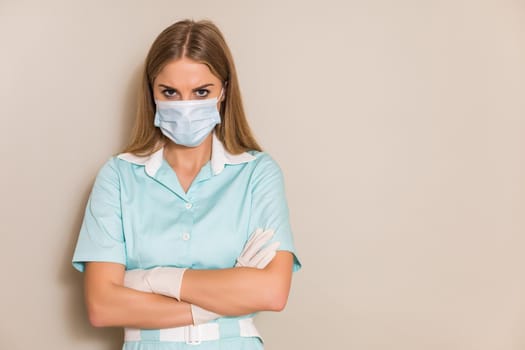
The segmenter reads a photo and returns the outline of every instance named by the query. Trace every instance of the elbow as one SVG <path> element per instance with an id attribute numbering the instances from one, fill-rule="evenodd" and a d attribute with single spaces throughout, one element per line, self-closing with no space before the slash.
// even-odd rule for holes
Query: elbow
<path id="1" fill-rule="evenodd" d="M 280 298 L 276 298 L 270 306 L 270 311 L 279 312 L 283 311 L 285 308 L 287 303 L 287 299 L 286 297 L 282 297 Z"/>
<path id="2" fill-rule="evenodd" d="M 120 315 L 118 312 L 121 303 L 118 303 L 119 297 L 119 289 L 122 284 L 124 274 L 122 265 L 93 262 L 86 265 L 86 271 L 84 279 L 84 299 L 88 321 L 95 328 L 116 326 L 115 323 Z"/>
<path id="3" fill-rule="evenodd" d="M 265 308 L 268 311 L 280 312 L 284 310 L 286 306 L 288 300 L 289 290 L 287 289 L 275 289 L 268 292 Z"/>
<path id="4" fill-rule="evenodd" d="M 89 321 L 92 327 L 99 328 L 106 327 L 108 326 L 99 319 L 100 318 L 94 317 L 90 315 L 89 317 Z"/>
<path id="5" fill-rule="evenodd" d="M 97 328 L 104 327 L 104 324 L 103 319 L 99 314 L 99 312 L 92 309 L 88 309 L 88 319 L 91 326 Z"/>
<path id="6" fill-rule="evenodd" d="M 277 275 L 272 275 L 271 280 L 267 282 L 268 287 L 265 294 L 265 309 L 268 311 L 280 312 L 284 310 L 287 304 L 288 299 L 291 286 L 291 282 L 290 278 L 283 278 L 283 276 Z"/>
<path id="7" fill-rule="evenodd" d="M 89 322 L 92 326 L 97 328 L 108 327 L 116 326 L 115 322 L 115 318 L 116 310 L 112 305 L 111 301 L 102 295 L 98 293 L 92 295 L 88 295 L 86 302 L 87 313 Z"/>
<path id="8" fill-rule="evenodd" d="M 106 327 L 110 326 L 110 324 L 103 307 L 97 304 L 93 303 L 89 303 L 87 308 L 88 320 L 92 327 L 99 328 Z"/>

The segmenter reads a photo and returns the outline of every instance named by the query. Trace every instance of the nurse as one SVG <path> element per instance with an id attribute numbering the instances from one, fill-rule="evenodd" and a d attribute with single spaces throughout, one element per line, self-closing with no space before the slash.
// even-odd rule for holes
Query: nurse
<path id="1" fill-rule="evenodd" d="M 72 262 L 76 269 L 85 273 L 85 297 L 90 323 L 96 327 L 125 327 L 123 349 L 161 349 L 263 349 L 262 339 L 253 322 L 253 316 L 259 311 L 280 311 L 285 307 L 291 284 L 292 273 L 302 267 L 296 255 L 289 219 L 282 171 L 274 159 L 260 148 L 253 136 L 245 116 L 236 71 L 231 54 L 219 29 L 210 21 L 183 20 L 168 27 L 154 41 L 146 58 L 136 119 L 129 145 L 120 154 L 110 157 L 99 170 L 89 197 Z"/>

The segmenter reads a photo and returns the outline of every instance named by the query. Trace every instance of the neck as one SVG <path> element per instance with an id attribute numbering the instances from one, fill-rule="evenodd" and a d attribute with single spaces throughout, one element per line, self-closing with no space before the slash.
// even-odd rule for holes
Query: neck
<path id="1" fill-rule="evenodd" d="M 176 144 L 170 140 L 167 141 L 164 148 L 164 157 L 171 167 L 180 171 L 187 173 L 191 173 L 198 172 L 211 157 L 212 143 L 212 132 L 198 147 L 188 147 Z"/>

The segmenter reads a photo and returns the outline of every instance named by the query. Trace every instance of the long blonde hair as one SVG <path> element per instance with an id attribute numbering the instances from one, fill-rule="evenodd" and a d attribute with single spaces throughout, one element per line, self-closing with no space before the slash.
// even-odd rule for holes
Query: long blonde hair
<path id="1" fill-rule="evenodd" d="M 248 150 L 262 150 L 253 136 L 245 115 L 236 70 L 232 56 L 222 34 L 216 25 L 208 20 L 195 21 L 187 19 L 175 23 L 163 30 L 152 44 L 145 61 L 139 95 L 135 122 L 129 143 L 122 152 L 129 152 L 139 156 L 147 156 L 159 149 L 167 140 L 160 130 L 154 126 L 155 104 L 153 96 L 153 82 L 165 65 L 170 61 L 184 57 L 207 65 L 213 74 L 226 83 L 225 90 L 225 99 L 220 107 L 221 123 L 215 126 L 216 135 L 223 143 L 227 151 L 233 154 L 238 154 Z"/>

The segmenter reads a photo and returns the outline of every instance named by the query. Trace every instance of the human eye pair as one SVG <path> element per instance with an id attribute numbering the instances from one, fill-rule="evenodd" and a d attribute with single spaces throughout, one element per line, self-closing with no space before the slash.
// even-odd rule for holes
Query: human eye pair
<path id="1" fill-rule="evenodd" d="M 164 89 L 162 92 L 164 96 L 168 98 L 172 98 L 177 97 L 178 93 L 175 89 Z M 197 98 L 203 98 L 208 96 L 210 91 L 206 89 L 197 89 L 199 90 L 195 90 L 194 93 Z"/>

